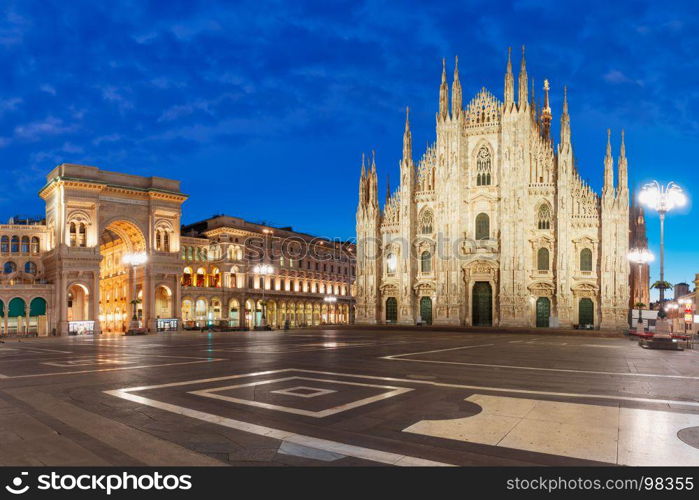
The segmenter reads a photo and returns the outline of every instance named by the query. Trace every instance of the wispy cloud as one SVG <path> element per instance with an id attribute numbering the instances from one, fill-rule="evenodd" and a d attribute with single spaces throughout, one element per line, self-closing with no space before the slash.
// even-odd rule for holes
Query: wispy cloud
<path id="1" fill-rule="evenodd" d="M 51 116 L 49 116 L 44 119 L 15 127 L 14 132 L 15 137 L 26 140 L 35 141 L 40 139 L 44 136 L 60 135 L 76 130 L 76 124 L 66 124 L 62 119 Z"/>

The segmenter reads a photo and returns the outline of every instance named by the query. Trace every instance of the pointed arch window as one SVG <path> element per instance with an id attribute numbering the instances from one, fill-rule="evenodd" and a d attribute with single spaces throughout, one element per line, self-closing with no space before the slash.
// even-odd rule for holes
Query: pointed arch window
<path id="1" fill-rule="evenodd" d="M 551 228 L 551 210 L 549 204 L 544 203 L 540 205 L 537 214 L 537 225 L 538 229 L 547 230 Z"/>
<path id="2" fill-rule="evenodd" d="M 420 234 L 432 234 L 433 230 L 433 213 L 429 210 L 425 210 L 422 214 L 419 221 L 419 226 Z"/>
<path id="3" fill-rule="evenodd" d="M 549 250 L 546 248 L 540 248 L 537 253 L 537 269 L 540 271 L 549 271 Z"/>
<path id="4" fill-rule="evenodd" d="M 391 275 L 395 274 L 397 266 L 397 259 L 394 253 L 389 253 L 386 258 L 386 268 L 387 274 Z"/>
<path id="5" fill-rule="evenodd" d="M 0 239 L 0 252 L 5 253 L 9 253 L 9 237 L 5 235 L 3 235 Z"/>
<path id="6" fill-rule="evenodd" d="M 479 150 L 476 157 L 477 186 L 482 186 L 491 185 L 492 177 L 492 157 L 490 151 L 486 146 L 482 146 Z"/>
<path id="7" fill-rule="evenodd" d="M 592 251 L 588 248 L 583 248 L 580 253 L 580 271 L 592 271 Z"/>
<path id="8" fill-rule="evenodd" d="M 12 236 L 11 241 L 11 252 L 14 253 L 18 253 L 19 251 L 19 241 L 20 243 L 19 237 L 15 235 L 16 236 Z"/>
<path id="9" fill-rule="evenodd" d="M 82 247 L 86 247 L 86 225 L 85 223 L 81 223 L 79 224 L 78 237 L 78 246 Z"/>
<path id="10" fill-rule="evenodd" d="M 430 251 L 424 251 L 421 255 L 421 262 L 420 269 L 422 273 L 430 273 L 432 270 L 432 255 Z"/>
<path id="11" fill-rule="evenodd" d="M 481 213 L 477 215 L 475 223 L 476 228 L 475 232 L 475 236 L 476 240 L 480 240 L 489 239 L 490 235 L 489 234 L 490 230 L 489 225 L 489 217 L 486 213 Z"/>

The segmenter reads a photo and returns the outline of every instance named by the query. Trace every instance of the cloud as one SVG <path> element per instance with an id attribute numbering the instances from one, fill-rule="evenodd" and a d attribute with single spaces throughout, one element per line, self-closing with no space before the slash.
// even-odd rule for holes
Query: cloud
<path id="1" fill-rule="evenodd" d="M 643 86 L 643 82 L 639 80 L 633 80 L 621 71 L 616 69 L 611 69 L 603 75 L 603 79 L 609 83 L 618 84 L 632 83 Z"/>
<path id="2" fill-rule="evenodd" d="M 677 140 L 671 147 L 659 147 L 635 158 L 632 175 L 640 175 L 656 150 L 686 151 L 699 129 L 699 40 L 688 31 L 699 22 L 692 6 L 639 0 L 632 8 L 608 1 L 602 10 L 586 2 L 567 2 L 565 9 L 555 8 L 554 0 L 406 2 L 384 2 L 379 0 L 198 2 L 189 0 L 163 2 L 16 2 L 2 11 L 6 20 L 0 26 L 0 62 L 5 70 L 0 85 L 0 146 L 8 164 L 35 166 L 37 179 L 61 159 L 90 162 L 112 170 L 176 177 L 192 188 L 188 214 L 209 206 L 208 186 L 198 187 L 194 172 L 206 165 L 208 177 L 253 184 L 260 173 L 284 181 L 270 187 L 270 200 L 284 200 L 286 188 L 312 191 L 315 202 L 338 207 L 335 213 L 314 217 L 310 225 L 349 235 L 353 232 L 352 209 L 357 194 L 353 182 L 359 152 L 376 148 L 383 172 L 394 169 L 400 156 L 404 106 L 410 105 L 416 158 L 423 152 L 419 146 L 434 140 L 434 124 L 442 57 L 448 59 L 450 82 L 454 55 L 458 54 L 465 103 L 484 85 L 501 99 L 507 47 L 512 45 L 516 72 L 520 45 L 526 44 L 529 75 L 535 79 L 538 96 L 544 77 L 550 79 L 553 114 L 560 112 L 563 85 L 568 85 L 576 154 L 587 179 L 598 180 L 606 127 L 627 128 L 629 157 L 660 134 Z M 265 216 L 281 220 L 289 216 L 282 201 L 265 204 Z M 253 206 L 258 200 L 244 191 L 237 202 Z M 17 196 L 25 194 L 24 185 L 13 191 Z M 25 192 L 34 200 L 36 186 Z"/>
<path id="3" fill-rule="evenodd" d="M 34 141 L 38 140 L 47 135 L 61 135 L 75 130 L 77 125 L 71 124 L 65 124 L 63 120 L 52 116 L 49 116 L 44 119 L 15 127 L 14 132 L 16 138 Z"/>
<path id="4" fill-rule="evenodd" d="M 4 99 L 0 99 L 0 114 L 8 111 L 13 111 L 17 109 L 19 105 L 23 102 L 22 98 L 15 97 L 15 98 Z"/>

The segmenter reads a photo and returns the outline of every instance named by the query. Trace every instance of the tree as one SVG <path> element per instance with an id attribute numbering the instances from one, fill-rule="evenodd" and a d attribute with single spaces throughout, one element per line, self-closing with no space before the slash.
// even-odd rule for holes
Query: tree
<path id="1" fill-rule="evenodd" d="M 661 290 L 665 290 L 672 289 L 673 285 L 667 281 L 662 281 L 658 280 L 651 285 L 651 288 L 653 288 Z"/>
<path id="2" fill-rule="evenodd" d="M 132 319 L 133 321 L 137 321 L 138 319 L 137 315 L 137 311 L 136 307 L 138 303 L 139 305 L 142 301 L 143 300 L 137 298 L 130 301 L 130 302 L 133 306 L 133 314 Z"/>
<path id="3" fill-rule="evenodd" d="M 642 323 L 642 309 L 647 305 L 642 302 L 639 301 L 634 304 L 634 307 L 638 309 L 639 315 L 638 320 L 639 318 L 639 323 Z"/>

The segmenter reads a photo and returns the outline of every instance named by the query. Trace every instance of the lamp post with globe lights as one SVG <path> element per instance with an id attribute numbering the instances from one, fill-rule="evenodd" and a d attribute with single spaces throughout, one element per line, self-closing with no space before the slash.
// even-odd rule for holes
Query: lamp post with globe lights
<path id="1" fill-rule="evenodd" d="M 137 304 L 141 301 L 137 298 L 136 289 L 136 267 L 145 264 L 148 260 L 146 252 L 134 252 L 132 253 L 128 253 L 123 256 L 122 260 L 124 264 L 130 267 L 132 287 L 131 299 L 131 303 L 133 307 L 133 312 L 128 331 L 127 333 L 134 333 L 140 329 L 140 325 L 137 314 Z"/>
<path id="2" fill-rule="evenodd" d="M 265 299 L 266 281 L 265 277 L 274 273 L 274 269 L 271 265 L 267 264 L 260 264 L 253 267 L 253 272 L 258 275 L 262 276 L 262 315 L 260 327 L 266 329 L 267 325 L 266 318 L 266 303 Z"/>
<path id="3" fill-rule="evenodd" d="M 671 182 L 664 186 L 656 181 L 654 181 L 642 187 L 638 199 L 642 205 L 658 212 L 660 221 L 660 280 L 654 284 L 659 290 L 661 307 L 664 300 L 664 292 L 666 287 L 664 279 L 664 223 L 665 215 L 674 208 L 684 206 L 687 202 L 687 197 L 682 188 L 675 183 Z"/>

